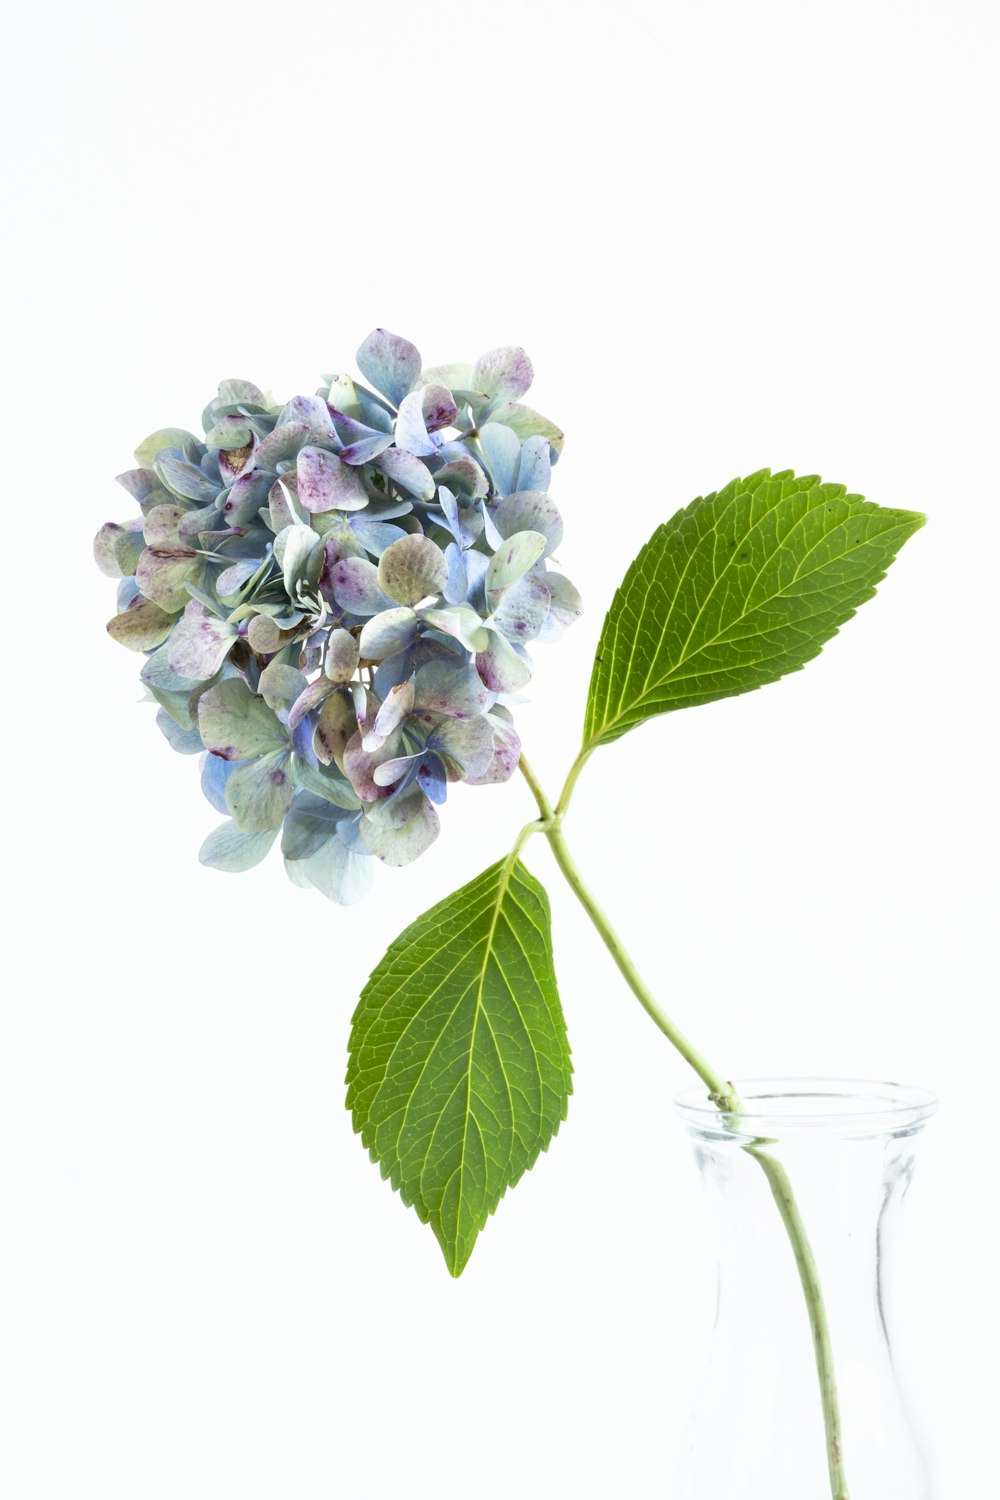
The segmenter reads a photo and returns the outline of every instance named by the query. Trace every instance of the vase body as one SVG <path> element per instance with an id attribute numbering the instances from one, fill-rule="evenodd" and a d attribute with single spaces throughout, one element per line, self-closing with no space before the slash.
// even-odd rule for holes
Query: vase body
<path id="1" fill-rule="evenodd" d="M 910 1182 L 919 1133 L 934 1107 L 933 1095 L 896 1085 L 808 1079 L 750 1081 L 739 1088 L 743 1110 L 739 1116 L 723 1115 L 705 1100 L 704 1089 L 690 1091 L 677 1100 L 707 1189 L 719 1252 L 716 1320 L 708 1364 L 680 1455 L 673 1500 L 936 1500 L 920 1438 L 893 1363 L 887 1322 L 892 1290 L 892 1253 L 899 1207 Z M 823 1347 L 832 1366 L 836 1401 L 821 1402 L 815 1302 L 808 1304 L 802 1269 L 775 1193 L 782 1182 L 791 1190 L 808 1260 L 822 1295 Z M 840 1453 L 840 1481 L 831 1478 L 831 1450 Z"/>

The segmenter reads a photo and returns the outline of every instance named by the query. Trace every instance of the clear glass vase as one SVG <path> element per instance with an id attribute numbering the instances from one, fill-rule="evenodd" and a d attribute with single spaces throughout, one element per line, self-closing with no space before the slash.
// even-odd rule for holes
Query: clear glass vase
<path id="1" fill-rule="evenodd" d="M 674 1491 L 677 1500 L 936 1500 L 893 1363 L 886 1323 L 886 1297 L 891 1288 L 890 1254 L 898 1208 L 911 1179 L 918 1133 L 936 1106 L 932 1094 L 894 1084 L 814 1079 L 753 1080 L 739 1086 L 742 1114 L 722 1115 L 697 1087 L 676 1100 L 709 1192 L 718 1245 L 717 1311 L 708 1367 L 682 1448 Z"/>

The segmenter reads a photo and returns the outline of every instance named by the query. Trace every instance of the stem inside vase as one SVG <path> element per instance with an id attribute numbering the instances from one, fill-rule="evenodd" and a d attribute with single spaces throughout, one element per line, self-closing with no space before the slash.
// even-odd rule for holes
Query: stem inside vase
<path id="1" fill-rule="evenodd" d="M 632 992 L 662 1032 L 708 1088 L 710 1101 L 736 1127 L 743 1109 L 734 1085 L 719 1074 L 668 1016 L 642 978 L 616 931 L 581 877 L 562 833 L 562 824 L 577 778 L 590 753 L 585 749 L 573 764 L 555 810 L 522 753 L 519 767 L 534 796 L 541 815 L 539 822 L 523 831 L 518 848 L 530 831 L 544 832 L 560 870 L 583 907 Z M 769 1156 L 760 1143 L 749 1143 L 743 1148 L 755 1159 L 765 1174 L 792 1250 L 806 1304 L 812 1337 L 823 1414 L 831 1500 L 850 1500 L 845 1471 L 840 1412 L 830 1332 L 815 1259 L 789 1179 L 780 1162 Z"/>

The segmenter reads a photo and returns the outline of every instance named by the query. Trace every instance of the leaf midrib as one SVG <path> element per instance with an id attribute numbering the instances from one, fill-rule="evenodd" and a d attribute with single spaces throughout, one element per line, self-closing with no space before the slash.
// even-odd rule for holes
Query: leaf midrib
<path id="1" fill-rule="evenodd" d="M 672 680 L 677 670 L 713 645 L 717 644 L 724 634 L 749 616 L 764 608 L 787 591 L 782 589 L 744 610 L 727 623 L 725 629 L 704 642 L 688 655 L 683 650 L 673 668 L 659 679 L 650 689 L 645 686 L 626 712 L 617 711 L 613 718 L 604 720 L 599 731 L 591 735 L 587 742 L 586 749 L 593 749 L 608 732 L 624 720 L 628 719 L 654 694 Z M 698 622 L 719 584 L 734 560 L 730 558 L 723 569 L 716 578 L 689 631 L 685 645 L 689 642 Z M 831 563 L 840 560 L 848 554 L 845 550 L 828 559 L 822 564 L 805 574 L 797 570 L 793 582 L 799 583 L 819 572 Z M 653 663 L 662 645 L 674 613 L 672 605 L 662 625 L 656 649 L 651 655 Z M 686 577 L 689 563 L 697 550 L 693 548 L 673 593 L 675 602 Z M 905 523 L 901 522 L 896 526 L 879 533 L 879 539 L 890 537 L 895 530 L 902 529 Z M 755 576 L 755 583 L 759 580 L 767 565 L 773 561 L 775 554 L 771 554 Z M 744 535 L 744 541 L 759 528 L 759 522 Z M 622 703 L 625 689 L 624 685 L 617 702 Z M 713 522 L 712 532 L 718 531 L 718 522 Z M 770 515 L 776 507 L 771 507 L 764 515 Z M 801 525 L 806 517 L 802 517 L 795 525 Z M 817 543 L 806 557 L 816 550 Z"/>

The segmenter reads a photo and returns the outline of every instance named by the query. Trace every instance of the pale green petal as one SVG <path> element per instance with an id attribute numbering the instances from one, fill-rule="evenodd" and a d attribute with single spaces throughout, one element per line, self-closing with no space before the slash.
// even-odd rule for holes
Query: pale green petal
<path id="1" fill-rule="evenodd" d="M 361 632 L 359 644 L 361 657 L 370 661 L 381 661 L 408 647 L 416 637 L 419 620 L 413 610 L 406 606 L 383 611 L 366 622 Z"/>
<path id="2" fill-rule="evenodd" d="M 361 808 L 361 800 L 350 783 L 337 772 L 324 766 L 314 767 L 297 756 L 293 756 L 292 767 L 293 779 L 297 787 L 326 799 L 342 810 L 352 811 Z M 356 726 L 352 724 L 352 734 Z"/>
<path id="3" fill-rule="evenodd" d="M 246 765 L 238 766 L 228 778 L 225 793 L 226 802 L 236 824 L 245 832 L 259 832 L 278 826 L 291 806 L 294 788 L 288 764 L 290 751 L 286 747 L 262 756 Z"/>
<path id="4" fill-rule="evenodd" d="M 134 651 L 145 652 L 153 649 L 161 644 L 169 634 L 174 623 L 174 617 L 163 610 L 156 603 L 137 594 L 127 609 L 109 621 L 106 628 L 109 634 L 121 644 Z"/>
<path id="5" fill-rule="evenodd" d="M 422 612 L 422 618 L 427 625 L 459 640 L 468 651 L 481 651 L 489 645 L 489 635 L 480 616 L 472 607 L 466 603 L 437 609 L 429 609 Z"/>
<path id="6" fill-rule="evenodd" d="M 262 861 L 272 846 L 278 834 L 277 827 L 262 832 L 248 833 L 239 829 L 233 821 L 228 820 L 208 835 L 201 848 L 199 858 L 203 865 L 229 873 L 238 873 L 254 867 Z"/>
<path id="7" fill-rule="evenodd" d="M 307 687 L 307 679 L 302 671 L 286 663 L 273 661 L 262 671 L 258 685 L 258 691 L 272 709 L 289 708 Z"/>
<path id="8" fill-rule="evenodd" d="M 185 429 L 165 428 L 155 432 L 145 439 L 135 450 L 135 461 L 142 469 L 151 467 L 155 458 L 164 450 L 177 448 L 185 452 L 189 457 L 196 458 L 201 446 L 197 438 Z"/>
<path id="9" fill-rule="evenodd" d="M 333 683 L 342 684 L 351 680 L 357 668 L 359 660 L 359 644 L 357 638 L 345 629 L 333 629 L 328 636 L 324 660 L 324 673 Z"/>
<path id="10" fill-rule="evenodd" d="M 241 678 L 228 678 L 208 690 L 199 700 L 199 722 L 205 747 L 224 760 L 241 761 L 287 747 L 287 731 L 262 699 L 253 693 Z"/>
<path id="11" fill-rule="evenodd" d="M 408 535 L 388 547 L 381 557 L 378 566 L 378 584 L 385 594 L 402 605 L 411 607 L 426 598 L 440 595 L 448 581 L 447 562 L 441 548 L 428 538 L 420 535 Z"/>
<path id="12" fill-rule="evenodd" d="M 546 539 L 542 533 L 525 529 L 507 537 L 500 548 L 491 559 L 486 574 L 486 589 L 488 602 L 493 609 L 507 590 L 521 578 L 535 564 L 545 551 Z"/>
<path id="13" fill-rule="evenodd" d="M 362 821 L 361 831 L 363 841 L 376 857 L 389 867 L 398 868 L 407 865 L 417 858 L 434 842 L 440 830 L 440 822 L 436 809 L 421 793 L 418 807 L 414 815 L 400 827 L 393 827 L 389 823 L 374 819 L 367 813 Z"/>
<path id="14" fill-rule="evenodd" d="M 351 905 L 362 899 L 370 890 L 375 877 L 375 860 L 355 853 L 348 849 L 337 839 L 332 839 L 308 859 L 299 863 L 311 884 L 329 899 L 341 905 Z"/>

